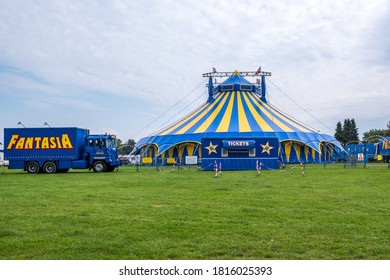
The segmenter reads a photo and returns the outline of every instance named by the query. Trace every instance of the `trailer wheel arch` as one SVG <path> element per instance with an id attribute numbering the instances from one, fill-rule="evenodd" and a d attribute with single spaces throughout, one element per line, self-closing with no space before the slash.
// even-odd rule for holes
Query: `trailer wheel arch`
<path id="1" fill-rule="evenodd" d="M 57 167 L 56 163 L 51 161 L 48 161 L 44 163 L 43 168 L 43 172 L 47 174 L 51 174 L 56 173 L 57 169 Z"/>
<path id="2" fill-rule="evenodd" d="M 26 163 L 25 170 L 30 174 L 36 174 L 40 171 L 40 167 L 38 163 L 39 162 L 34 161 L 30 161 Z"/>
<path id="3" fill-rule="evenodd" d="M 69 170 L 70 169 L 57 169 L 57 173 L 67 173 Z"/>
<path id="4" fill-rule="evenodd" d="M 110 166 L 107 168 L 107 172 L 113 172 L 114 171 L 116 167 L 114 166 Z"/>

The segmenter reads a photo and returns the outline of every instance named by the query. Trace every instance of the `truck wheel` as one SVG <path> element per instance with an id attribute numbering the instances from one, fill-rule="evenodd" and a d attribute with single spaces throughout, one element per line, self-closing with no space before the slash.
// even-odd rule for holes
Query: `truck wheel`
<path id="1" fill-rule="evenodd" d="M 47 162 L 43 165 L 43 169 L 44 173 L 51 174 L 56 172 L 57 168 L 55 163 L 53 162 Z"/>
<path id="2" fill-rule="evenodd" d="M 97 161 L 93 164 L 93 168 L 94 172 L 105 172 L 107 169 L 107 164 L 105 162 L 101 161 Z"/>
<path id="3" fill-rule="evenodd" d="M 31 174 L 35 174 L 39 172 L 39 166 L 37 162 L 28 162 L 26 166 L 26 168 L 27 172 Z"/>

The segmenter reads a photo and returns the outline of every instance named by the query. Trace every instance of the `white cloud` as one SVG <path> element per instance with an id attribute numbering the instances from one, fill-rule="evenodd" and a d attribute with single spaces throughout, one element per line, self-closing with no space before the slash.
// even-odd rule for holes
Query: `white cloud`
<path id="1" fill-rule="evenodd" d="M 26 100 L 24 116 L 33 108 L 50 108 L 60 115 L 70 113 L 81 118 L 98 111 L 110 112 L 100 125 L 108 128 L 115 119 L 115 130 L 124 135 L 129 135 L 133 128 L 141 129 L 176 103 L 203 81 L 201 74 L 210 71 L 212 66 L 221 71 L 242 70 L 256 70 L 259 65 L 273 73 L 272 81 L 316 116 L 333 128 L 336 122 L 354 114 L 362 123 L 382 116 L 384 127 L 389 116 L 385 104 L 389 104 L 388 89 L 390 85 L 389 76 L 389 1 L 338 1 L 239 1 L 209 1 L 205 3 L 193 0 L 177 1 L 168 0 L 128 1 L 57 1 L 41 2 L 25 1 L 5 1 L 0 12 L 0 100 L 10 99 L 11 94 Z M 301 110 L 269 86 L 270 92 L 291 114 L 301 116 Z M 123 120 L 117 117 L 116 107 L 125 108 L 127 103 L 127 112 L 145 111 L 143 119 L 134 121 L 131 114 Z M 201 94 L 206 88 L 200 88 L 181 103 L 192 107 L 191 101 Z M 312 118 L 302 116 L 312 127 L 322 125 Z M 82 124 L 94 126 L 93 120 L 83 119 Z M 183 107 L 178 107 L 172 114 L 179 113 Z M 8 115 L 15 114 L 6 108 Z M 165 125 L 162 120 L 156 126 Z"/>

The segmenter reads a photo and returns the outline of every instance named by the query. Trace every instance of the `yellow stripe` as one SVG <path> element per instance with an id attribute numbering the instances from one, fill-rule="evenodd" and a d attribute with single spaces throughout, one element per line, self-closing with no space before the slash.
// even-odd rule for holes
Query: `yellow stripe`
<path id="1" fill-rule="evenodd" d="M 239 128 L 239 132 L 251 132 L 251 129 L 246 116 L 245 111 L 243 107 L 241 96 L 242 92 L 238 92 L 237 97 L 238 110 Z"/>
<path id="2" fill-rule="evenodd" d="M 304 149 L 305 157 L 306 161 L 309 161 L 309 150 L 307 145 L 305 145 Z"/>
<path id="3" fill-rule="evenodd" d="M 173 146 L 172 148 L 171 148 L 168 150 L 169 158 L 173 158 L 174 148 Z"/>
<path id="4" fill-rule="evenodd" d="M 300 161 L 300 157 L 301 149 L 300 151 L 301 145 L 298 143 L 294 142 L 294 146 L 296 153 L 297 160 Z"/>
<path id="5" fill-rule="evenodd" d="M 192 156 L 193 154 L 193 153 L 195 146 L 194 144 L 187 144 L 186 148 L 187 150 L 187 154 L 188 156 Z"/>
<path id="6" fill-rule="evenodd" d="M 216 131 L 217 132 L 227 132 L 228 130 L 228 129 L 232 115 L 232 111 L 235 97 L 235 93 L 234 90 L 231 94 L 230 98 L 229 103 L 226 109 L 223 117 Z"/>
<path id="7" fill-rule="evenodd" d="M 193 117 L 193 116 L 197 114 L 201 111 L 210 104 L 208 102 L 201 107 L 192 113 L 188 116 L 183 119 L 171 127 L 166 129 L 167 130 L 162 130 L 163 132 L 159 134 L 159 132 L 155 133 L 158 135 L 165 135 L 171 132 Z"/>
<path id="8" fill-rule="evenodd" d="M 296 120 L 292 120 L 286 116 L 280 113 L 274 108 L 270 106 L 269 105 L 264 103 L 264 106 L 267 107 L 273 112 L 280 118 L 294 127 L 304 132 L 312 132 L 313 130 L 306 127 L 302 124 L 301 124 Z"/>
<path id="9" fill-rule="evenodd" d="M 174 134 L 182 134 L 186 132 L 189 129 L 210 111 L 217 103 L 221 98 L 223 95 L 221 94 L 217 99 L 216 98 L 212 104 L 209 104 L 208 108 L 205 110 L 189 123 L 184 127 Z"/>
<path id="10" fill-rule="evenodd" d="M 224 105 L 226 101 L 228 96 L 229 96 L 229 92 L 227 92 L 226 94 L 225 92 L 225 97 L 223 99 L 209 117 L 199 126 L 195 132 L 196 133 L 201 133 L 206 131 L 208 127 L 209 127 L 221 110 Z"/>
<path id="11" fill-rule="evenodd" d="M 310 130 L 302 124 L 301 124 L 296 120 L 294 120 L 294 121 L 282 114 L 277 111 L 276 109 L 265 103 L 259 98 L 256 97 L 258 100 L 263 106 L 271 111 L 281 119 L 286 122 L 298 129 L 304 132 L 309 132 L 313 131 L 310 129 Z"/>
<path id="12" fill-rule="evenodd" d="M 290 160 L 291 148 L 291 143 L 287 142 L 288 143 L 284 142 L 285 143 L 284 145 L 284 149 L 287 162 L 291 161 Z"/>
<path id="13" fill-rule="evenodd" d="M 274 123 L 278 126 L 285 132 L 293 132 L 293 130 L 284 124 L 274 117 L 266 110 L 264 108 L 262 105 L 264 104 L 260 99 L 260 105 L 258 101 L 254 100 L 253 94 L 250 94 L 249 96 L 260 110 Z"/>
<path id="14" fill-rule="evenodd" d="M 259 114 L 252 105 L 247 96 L 247 94 L 243 95 L 243 96 L 248 107 L 251 113 L 255 119 L 257 123 L 260 127 L 262 131 L 267 132 L 272 132 L 274 131 L 265 121 Z"/>

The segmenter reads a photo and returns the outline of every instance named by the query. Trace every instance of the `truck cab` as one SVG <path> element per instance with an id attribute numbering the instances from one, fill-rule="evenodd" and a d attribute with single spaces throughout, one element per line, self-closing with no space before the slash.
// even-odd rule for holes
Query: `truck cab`
<path id="1" fill-rule="evenodd" d="M 90 169 L 92 168 L 96 172 L 111 172 L 121 164 L 118 158 L 118 151 L 116 145 L 116 140 L 115 136 L 111 135 L 87 135 L 86 139 L 85 158 L 89 161 L 89 165 Z"/>

